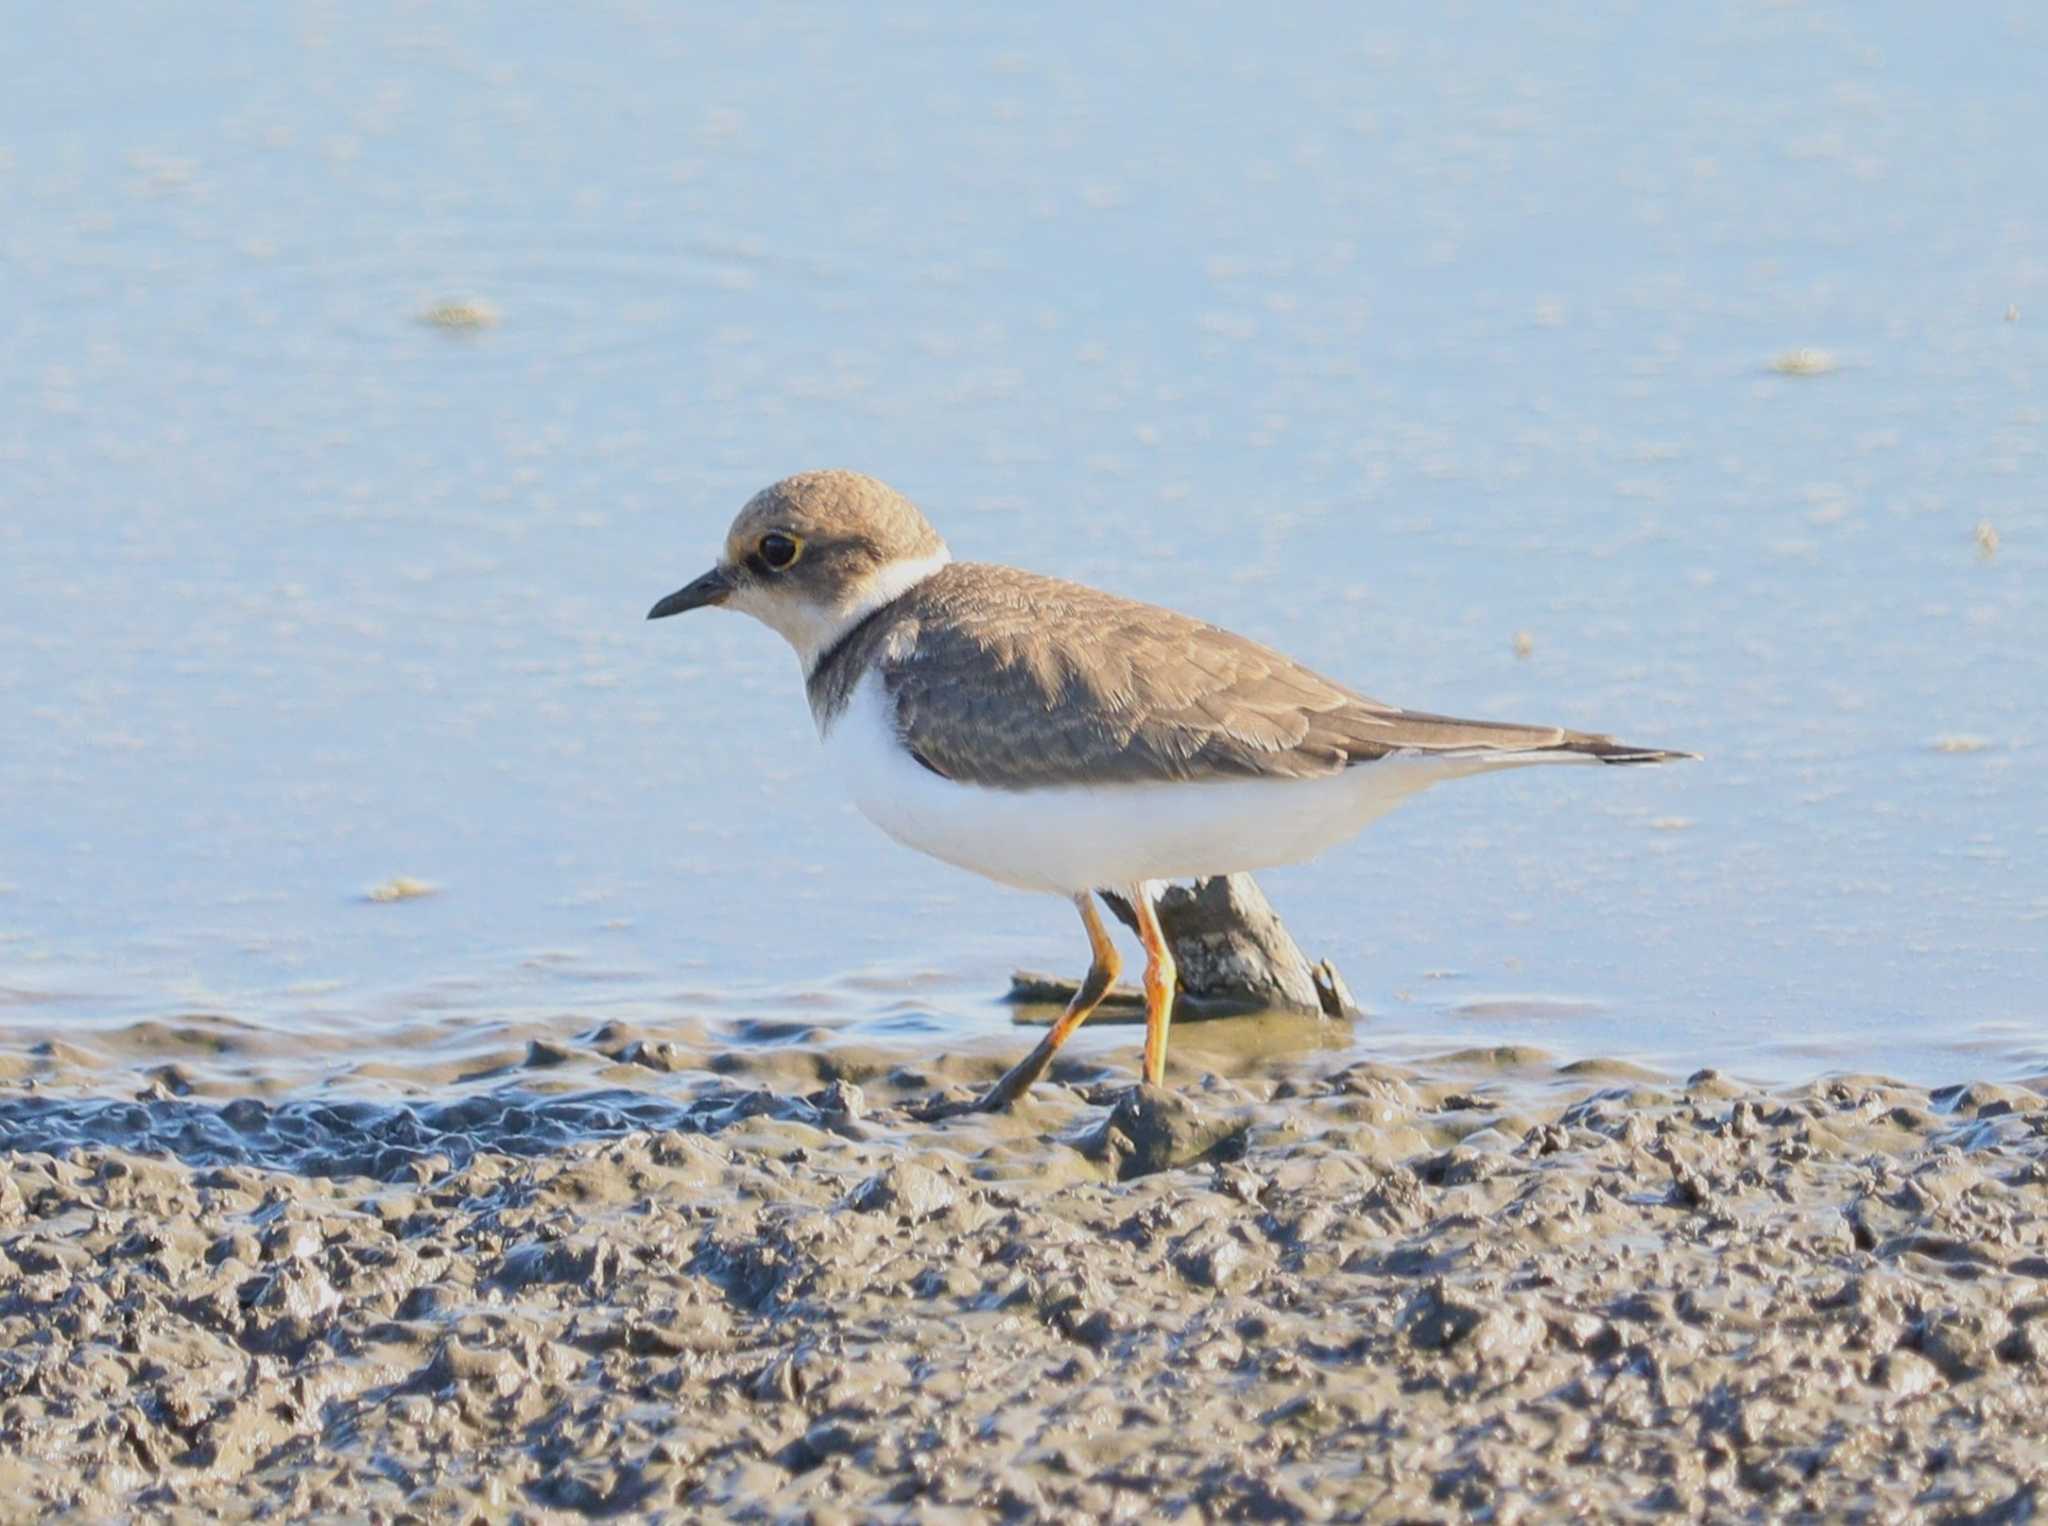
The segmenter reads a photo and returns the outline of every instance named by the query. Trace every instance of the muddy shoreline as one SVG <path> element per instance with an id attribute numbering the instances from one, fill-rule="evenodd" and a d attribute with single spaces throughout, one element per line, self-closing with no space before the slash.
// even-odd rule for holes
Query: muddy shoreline
<path id="1" fill-rule="evenodd" d="M 917 1122 L 918 1102 L 982 1083 L 1001 1059 L 789 1048 L 759 1073 L 694 1053 L 657 1072 L 648 1037 L 610 1032 L 611 1054 L 530 1055 L 526 1074 L 569 1081 L 400 1099 L 223 1098 L 155 1079 L 120 1099 L 16 1074 L 0 1091 L 0 1509 L 11 1519 L 114 1515 L 540 1519 L 619 1514 L 827 1520 L 953 1516 L 1220 1519 L 1676 1517 L 2028 1520 L 2048 1485 L 2048 1080 L 1933 1090 L 1849 1076 L 1765 1092 L 1706 1071 L 1688 1079 L 1494 1054 L 1407 1068 L 1316 1055 L 1139 1092 L 1117 1060 L 1068 1066 L 1012 1118 Z M 660 1089 L 611 1083 L 633 1065 Z"/>

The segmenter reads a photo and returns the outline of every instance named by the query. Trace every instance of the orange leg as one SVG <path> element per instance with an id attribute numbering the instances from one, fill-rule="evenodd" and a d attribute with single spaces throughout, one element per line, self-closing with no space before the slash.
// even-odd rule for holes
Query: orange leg
<path id="1" fill-rule="evenodd" d="M 1122 962 L 1100 919 L 1091 893 L 1084 893 L 1073 898 L 1089 935 L 1092 962 L 1075 996 L 1041 1042 L 1008 1072 L 974 1105 L 980 1110 L 997 1111 L 1006 1109 L 1042 1076 L 1059 1048 L 1094 1010 L 1119 974 Z"/>
<path id="2" fill-rule="evenodd" d="M 1150 884 L 1138 884 L 1125 892 L 1136 912 L 1139 934 L 1148 959 L 1143 982 L 1146 1001 L 1146 1034 L 1142 1077 L 1147 1085 L 1163 1086 L 1168 1034 L 1177 984 L 1177 967 L 1157 918 Z"/>

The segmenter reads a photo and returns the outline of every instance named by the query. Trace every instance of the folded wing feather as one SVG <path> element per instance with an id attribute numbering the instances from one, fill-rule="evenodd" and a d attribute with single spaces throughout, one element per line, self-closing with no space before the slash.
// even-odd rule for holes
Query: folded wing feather
<path id="1" fill-rule="evenodd" d="M 963 782 L 1017 790 L 1063 784 L 1319 777 L 1402 752 L 1476 756 L 1548 754 L 1608 762 L 1647 762 L 1682 756 L 1558 728 L 1465 720 L 1405 710 L 1365 697 L 1256 642 L 1174 612 L 1011 568 L 955 563 L 910 591 L 869 636 L 905 741 L 931 769 Z"/>

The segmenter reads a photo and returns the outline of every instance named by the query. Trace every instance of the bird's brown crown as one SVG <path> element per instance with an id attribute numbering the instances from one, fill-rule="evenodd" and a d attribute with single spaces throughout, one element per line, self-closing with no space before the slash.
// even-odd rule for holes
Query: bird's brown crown
<path id="1" fill-rule="evenodd" d="M 854 584 L 889 564 L 924 560 L 945 554 L 945 543 L 917 507 L 900 493 L 874 478 L 846 470 L 821 470 L 790 476 L 758 492 L 741 510 L 728 533 L 724 555 L 728 565 L 747 567 L 759 559 L 771 565 L 754 569 L 787 572 L 790 582 L 822 592 L 824 586 Z M 769 539 L 779 534 L 792 544 L 786 546 Z M 779 568 L 771 564 L 785 555 L 790 559 Z"/>

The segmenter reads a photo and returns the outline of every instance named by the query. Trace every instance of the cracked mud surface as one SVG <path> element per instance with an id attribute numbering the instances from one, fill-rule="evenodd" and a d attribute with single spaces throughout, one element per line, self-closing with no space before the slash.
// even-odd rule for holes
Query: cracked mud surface
<path id="1" fill-rule="evenodd" d="M 1918 1089 L 1853 1077 L 1765 1094 L 1705 1072 L 1686 1083 L 1593 1064 L 1557 1071 L 1528 1056 L 1453 1056 L 1422 1070 L 1313 1060 L 1156 1093 L 1106 1081 L 1046 1085 L 1010 1117 L 913 1122 L 912 1103 L 983 1082 L 997 1062 L 785 1056 L 759 1077 L 715 1075 L 681 1055 L 665 1092 L 574 1085 L 580 1051 L 542 1057 L 569 1090 L 502 1090 L 444 1102 L 275 1103 L 153 1093 L 138 1101 L 0 1090 L 0 1496 L 5 1514 L 569 1519 L 602 1514 L 828 1520 L 990 1517 L 1413 1519 L 1608 1517 L 2029 1519 L 2048 1484 L 2048 1101 L 2035 1086 Z"/>

